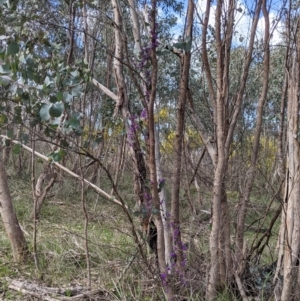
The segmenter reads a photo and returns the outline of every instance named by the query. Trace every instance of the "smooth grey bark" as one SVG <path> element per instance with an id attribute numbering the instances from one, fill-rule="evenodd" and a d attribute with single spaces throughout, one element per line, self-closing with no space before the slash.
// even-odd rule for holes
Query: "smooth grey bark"
<path id="1" fill-rule="evenodd" d="M 28 251 L 26 241 L 23 232 L 20 227 L 17 217 L 14 210 L 8 186 L 8 182 L 6 173 L 4 165 L 1 159 L 0 161 L 0 211 L 1 215 L 7 235 L 11 245 L 14 260 L 18 262 L 26 261 L 28 255 Z"/>
<path id="2" fill-rule="evenodd" d="M 172 245 L 171 236 L 170 225 L 168 217 L 167 200 L 167 195 L 164 187 L 162 187 L 159 193 L 160 204 L 161 208 L 161 216 L 164 230 L 165 250 L 165 260 L 168 266 L 172 265 L 171 264 L 171 259 Z M 155 157 L 156 167 L 157 177 L 158 181 L 163 179 L 163 175 L 161 166 L 161 162 L 159 144 L 159 133 L 157 129 L 155 129 Z"/>
<path id="3" fill-rule="evenodd" d="M 287 118 L 288 122 L 287 129 L 287 143 L 288 147 L 287 160 L 288 176 L 287 183 L 287 196 L 288 196 L 285 215 L 285 234 L 283 264 L 283 285 L 281 297 L 281 301 L 287 301 L 293 299 L 293 291 L 296 287 L 296 280 L 298 268 L 297 263 L 300 246 L 300 222 L 299 218 L 300 214 L 300 207 L 299 203 L 300 193 L 300 176 L 299 143 L 298 139 L 299 127 L 299 98 L 300 62 L 300 35 L 297 31 L 298 36 L 297 39 L 296 51 L 294 55 L 294 60 L 292 69 L 289 74 L 288 97 Z M 298 17 L 297 21 L 299 25 L 300 20 Z"/>

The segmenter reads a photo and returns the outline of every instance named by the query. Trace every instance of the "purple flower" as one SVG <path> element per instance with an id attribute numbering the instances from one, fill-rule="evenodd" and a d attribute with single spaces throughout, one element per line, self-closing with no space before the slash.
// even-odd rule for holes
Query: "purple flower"
<path id="1" fill-rule="evenodd" d="M 160 273 L 161 280 L 164 286 L 166 284 L 167 280 L 167 274 L 166 273 L 162 273 L 161 275 Z"/>
<path id="2" fill-rule="evenodd" d="M 130 146 L 132 146 L 136 131 L 138 130 L 139 126 L 136 120 L 139 117 L 135 115 L 131 115 L 129 118 L 130 121 L 129 124 L 130 125 L 128 131 L 127 136 L 128 134 L 128 142 Z"/>
<path id="3" fill-rule="evenodd" d="M 186 244 L 182 244 L 182 249 L 183 251 L 187 251 L 188 248 Z"/>
<path id="4" fill-rule="evenodd" d="M 173 250 L 170 255 L 171 258 L 176 258 L 176 254 Z"/>
<path id="5" fill-rule="evenodd" d="M 160 186 L 164 184 L 165 184 L 165 179 L 163 178 L 161 179 L 159 179 L 158 184 Z"/>
<path id="6" fill-rule="evenodd" d="M 152 198 L 152 196 L 150 194 L 146 193 L 144 193 L 144 196 L 147 201 L 151 200 Z"/>
<path id="7" fill-rule="evenodd" d="M 177 240 L 178 236 L 179 236 L 180 232 L 178 228 L 175 228 L 174 231 L 174 240 Z"/>
<path id="8" fill-rule="evenodd" d="M 146 108 L 144 108 L 141 113 L 140 116 L 141 119 L 147 119 L 148 116 Z"/>

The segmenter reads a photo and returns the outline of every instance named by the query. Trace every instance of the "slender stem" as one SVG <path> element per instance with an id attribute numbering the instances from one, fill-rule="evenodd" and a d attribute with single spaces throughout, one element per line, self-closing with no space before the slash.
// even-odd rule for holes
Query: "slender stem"
<path id="1" fill-rule="evenodd" d="M 87 207 L 86 209 L 86 204 L 84 194 L 84 184 L 85 186 L 84 180 L 84 176 L 83 172 L 82 165 L 81 155 L 79 155 L 80 170 L 81 178 L 81 202 L 82 208 L 84 215 L 84 235 L 86 260 L 87 270 L 87 285 L 90 290 L 91 286 L 91 276 L 90 257 L 88 240 L 88 225 L 89 221 Z"/>
<path id="2" fill-rule="evenodd" d="M 36 271 L 37 273 L 39 270 L 39 262 L 37 252 L 37 222 L 38 224 L 37 215 L 37 203 L 38 199 L 36 194 L 35 191 L 35 164 L 35 154 L 34 156 L 35 150 L 35 128 L 33 128 L 32 131 L 31 145 L 32 149 L 31 164 L 32 191 L 34 203 L 33 216 L 33 254 Z"/>

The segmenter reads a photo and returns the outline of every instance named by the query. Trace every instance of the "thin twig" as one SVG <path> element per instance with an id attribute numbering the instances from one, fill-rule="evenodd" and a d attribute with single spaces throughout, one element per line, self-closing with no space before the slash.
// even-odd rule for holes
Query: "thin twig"
<path id="1" fill-rule="evenodd" d="M 81 200 L 82 208 L 84 215 L 84 242 L 86 258 L 87 272 L 87 285 L 90 290 L 91 287 L 91 277 L 90 258 L 88 240 L 88 214 L 85 201 L 84 192 L 83 170 L 82 167 L 81 157 L 79 154 L 79 159 L 81 179 Z"/>
<path id="2" fill-rule="evenodd" d="M 32 184 L 32 191 L 34 204 L 33 213 L 33 254 L 36 271 L 37 273 L 39 270 L 39 265 L 37 251 L 37 238 L 36 240 L 37 234 L 37 221 L 38 223 L 37 216 L 37 198 L 38 198 L 35 191 L 35 160 L 34 156 L 35 150 L 35 143 L 34 139 L 35 133 L 35 128 L 33 128 L 32 133 L 32 138 L 31 143 L 32 149 L 31 164 Z"/>
<path id="3" fill-rule="evenodd" d="M 235 275 L 235 279 L 238 286 L 239 291 L 241 295 L 242 300 L 245 301 L 249 301 L 249 299 L 246 294 L 244 289 L 240 278 L 236 272 Z"/>

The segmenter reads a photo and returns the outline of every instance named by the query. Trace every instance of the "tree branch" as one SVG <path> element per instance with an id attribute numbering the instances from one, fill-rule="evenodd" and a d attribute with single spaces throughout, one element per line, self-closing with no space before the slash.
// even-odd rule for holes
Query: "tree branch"
<path id="1" fill-rule="evenodd" d="M 83 178 L 57 162 L 53 162 L 54 165 L 63 171 L 67 173 L 73 177 L 79 180 L 83 180 L 87 185 L 91 187 L 102 196 L 107 200 L 108 200 L 122 207 L 128 208 L 127 207 L 127 206 L 104 191 L 94 184 Z M 34 153 L 34 155 L 45 161 L 49 161 L 48 157 L 36 151 L 33 151 L 33 149 L 15 140 L 11 140 L 11 139 L 4 135 L 0 135 L 0 137 L 1 137 L 10 141 L 15 144 L 18 144 L 22 146 L 22 148 L 31 153 Z"/>

